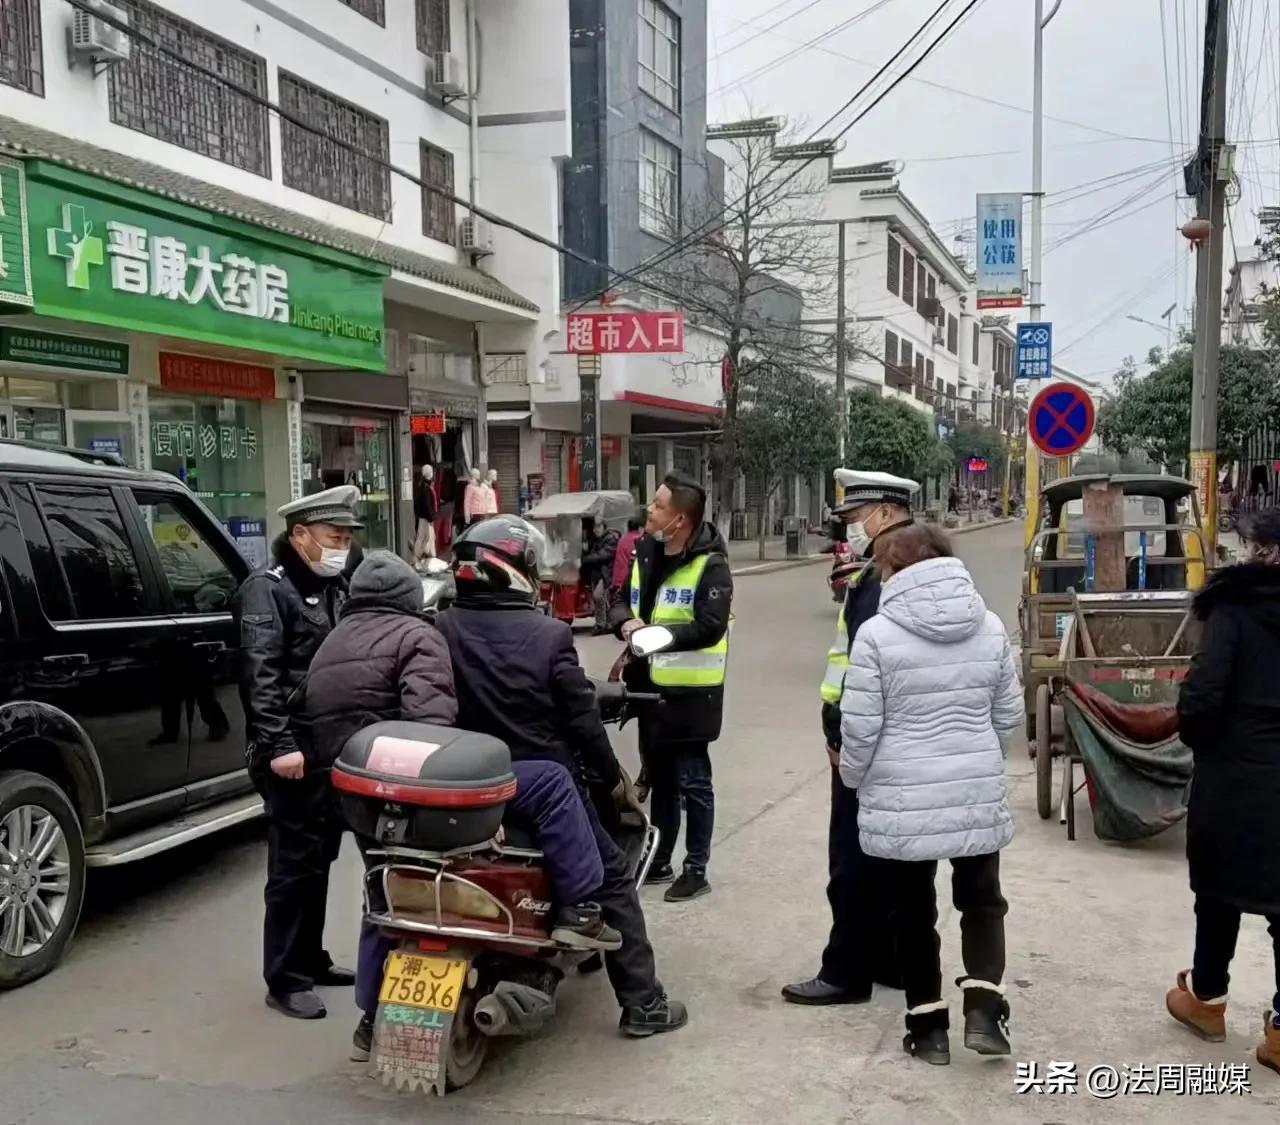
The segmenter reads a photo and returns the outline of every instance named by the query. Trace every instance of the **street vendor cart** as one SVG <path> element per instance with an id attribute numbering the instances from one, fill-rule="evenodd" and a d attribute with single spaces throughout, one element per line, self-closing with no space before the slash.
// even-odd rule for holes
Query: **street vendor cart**
<path id="1" fill-rule="evenodd" d="M 541 580 L 540 601 L 548 614 L 571 624 L 579 618 L 594 616 L 592 592 L 581 579 L 581 562 L 588 532 L 598 519 L 610 527 L 625 532 L 627 520 L 637 513 L 637 503 L 630 493 L 622 490 L 599 491 L 560 493 L 544 499 L 526 513 L 525 518 L 539 525 L 546 537 L 547 548 Z"/>

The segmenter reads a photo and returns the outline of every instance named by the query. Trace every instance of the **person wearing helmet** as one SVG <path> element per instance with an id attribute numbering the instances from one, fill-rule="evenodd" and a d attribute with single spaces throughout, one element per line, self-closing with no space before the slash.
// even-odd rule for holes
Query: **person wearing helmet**
<path id="1" fill-rule="evenodd" d="M 688 1021 L 684 1004 L 668 999 L 658 979 L 637 890 L 621 849 L 602 827 L 583 780 L 588 772 L 615 789 L 624 781 L 602 722 L 593 689 L 579 663 L 570 626 L 538 611 L 536 602 L 546 538 L 535 526 L 513 515 L 496 515 L 470 527 L 454 542 L 456 601 L 436 622 L 450 649 L 459 710 L 458 726 L 498 737 L 509 746 L 514 760 L 550 760 L 566 766 L 577 778 L 604 867 L 604 881 L 594 895 L 606 923 L 622 934 L 621 948 L 606 955 L 609 977 L 622 1010 L 620 1029 L 631 1037 L 643 1037 L 680 1028 Z"/>

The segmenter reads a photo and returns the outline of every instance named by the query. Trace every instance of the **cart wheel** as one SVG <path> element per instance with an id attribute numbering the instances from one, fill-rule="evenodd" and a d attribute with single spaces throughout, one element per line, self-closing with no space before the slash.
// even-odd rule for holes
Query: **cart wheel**
<path id="1" fill-rule="evenodd" d="M 1035 737 L 1036 795 L 1037 811 L 1040 819 L 1049 820 L 1053 813 L 1053 765 L 1051 703 L 1048 685 L 1040 685 L 1036 694 L 1036 730 Z"/>
<path id="2" fill-rule="evenodd" d="M 1063 811 L 1063 819 L 1066 825 L 1068 841 L 1076 840 L 1075 819 L 1074 763 L 1068 746 L 1065 756 L 1064 781 L 1062 793 Z"/>

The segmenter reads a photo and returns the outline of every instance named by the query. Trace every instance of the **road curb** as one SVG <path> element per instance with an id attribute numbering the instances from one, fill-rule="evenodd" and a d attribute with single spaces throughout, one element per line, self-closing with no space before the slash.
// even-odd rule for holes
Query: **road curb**
<path id="1" fill-rule="evenodd" d="M 829 560 L 830 554 L 818 554 L 799 559 L 776 560 L 753 563 L 732 568 L 731 572 L 733 576 L 747 576 L 760 575 L 810 565 Z M 1016 522 L 1021 517 L 1005 517 L 972 524 L 966 524 L 954 529 L 942 528 L 950 535 L 961 535 L 997 527 Z"/>

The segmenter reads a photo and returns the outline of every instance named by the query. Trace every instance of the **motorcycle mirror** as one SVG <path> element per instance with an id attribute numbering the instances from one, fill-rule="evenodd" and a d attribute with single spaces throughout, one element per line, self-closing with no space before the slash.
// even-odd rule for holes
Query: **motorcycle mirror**
<path id="1" fill-rule="evenodd" d="M 634 654 L 641 657 L 647 657 L 663 651 L 670 647 L 675 641 L 675 636 L 669 629 L 661 625 L 649 625 L 636 630 L 630 635 L 629 646 Z"/>

